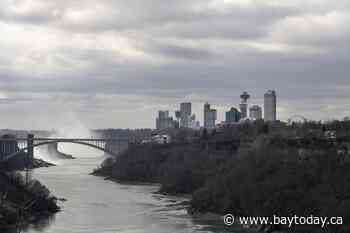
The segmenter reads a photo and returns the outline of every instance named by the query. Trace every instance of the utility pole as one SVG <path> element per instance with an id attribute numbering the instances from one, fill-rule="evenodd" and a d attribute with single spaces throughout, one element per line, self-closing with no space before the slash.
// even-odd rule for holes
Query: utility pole
<path id="1" fill-rule="evenodd" d="M 26 185 L 28 185 L 30 180 L 30 174 L 29 174 L 32 167 L 33 160 L 34 156 L 34 135 L 32 134 L 28 134 L 27 139 L 27 148 L 28 148 L 27 152 L 26 171 Z"/>

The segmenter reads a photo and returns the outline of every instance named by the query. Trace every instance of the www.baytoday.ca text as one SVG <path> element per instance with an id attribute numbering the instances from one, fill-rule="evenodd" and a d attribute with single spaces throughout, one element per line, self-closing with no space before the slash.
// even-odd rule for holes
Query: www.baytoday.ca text
<path id="1" fill-rule="evenodd" d="M 257 216 L 254 217 L 250 216 L 242 216 L 236 217 L 231 214 L 226 214 L 224 217 L 224 221 L 225 225 L 230 226 L 234 224 L 249 225 L 287 225 L 290 229 L 294 225 L 316 225 L 320 226 L 324 228 L 328 225 L 343 225 L 343 218 L 338 216 L 339 217 L 324 217 L 309 215 L 311 216 L 298 216 L 296 215 L 287 217 L 283 217 L 275 215 L 271 217 L 267 217 Z"/>

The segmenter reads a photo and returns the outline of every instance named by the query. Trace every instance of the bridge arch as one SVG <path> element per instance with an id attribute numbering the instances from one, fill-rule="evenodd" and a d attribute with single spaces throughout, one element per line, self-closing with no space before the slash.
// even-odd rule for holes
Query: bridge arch
<path id="1" fill-rule="evenodd" d="M 2 160 L 5 161 L 6 161 L 26 151 L 28 151 L 28 149 L 38 147 L 43 145 L 47 145 L 57 143 L 69 143 L 83 145 L 102 151 L 109 154 L 113 156 L 117 156 L 117 153 L 113 152 L 108 150 L 103 147 L 95 145 L 94 144 L 82 141 L 74 140 L 68 140 L 62 139 L 60 140 L 53 140 L 45 141 L 34 144 L 33 145 L 32 147 L 26 147 L 21 149 L 14 153 L 9 155 Z"/>

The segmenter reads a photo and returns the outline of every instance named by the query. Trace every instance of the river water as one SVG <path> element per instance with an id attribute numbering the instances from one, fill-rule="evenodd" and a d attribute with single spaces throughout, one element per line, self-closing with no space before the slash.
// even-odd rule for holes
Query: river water
<path id="1" fill-rule="evenodd" d="M 32 176 L 47 186 L 56 197 L 68 199 L 67 201 L 58 203 L 62 207 L 62 211 L 54 215 L 52 218 L 43 220 L 31 226 L 23 232 L 30 233 L 113 233 L 119 232 L 124 233 L 185 233 L 200 232 L 204 233 L 243 232 L 230 228 L 224 227 L 222 223 L 218 222 L 210 222 L 203 220 L 195 219 L 188 215 L 184 207 L 178 204 L 187 200 L 186 198 L 165 196 L 153 193 L 159 189 L 156 185 L 131 185 L 121 184 L 105 180 L 100 177 L 96 177 L 88 174 L 101 163 L 104 158 L 100 156 L 81 157 L 75 160 L 58 161 L 59 165 L 54 167 L 35 169 Z"/>

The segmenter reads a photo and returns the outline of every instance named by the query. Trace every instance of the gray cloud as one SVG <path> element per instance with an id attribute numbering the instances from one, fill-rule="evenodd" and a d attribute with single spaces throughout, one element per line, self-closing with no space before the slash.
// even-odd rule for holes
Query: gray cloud
<path id="1" fill-rule="evenodd" d="M 345 0 L 330 3 L 325 0 L 311 0 L 306 3 L 300 0 L 274 1 L 184 0 L 174 1 L 154 0 L 150 1 L 132 0 L 128 1 L 94 0 L 82 1 L 4 0 L 0 5 L 0 40 L 0 110 L 6 120 L 0 123 L 0 127 L 34 127 L 51 128 L 45 117 L 54 121 L 59 109 L 67 106 L 88 127 L 150 127 L 154 125 L 153 118 L 158 108 L 174 110 L 180 100 L 193 101 L 197 112 L 201 116 L 202 101 L 210 101 L 222 110 L 238 104 L 240 91 L 247 90 L 253 95 L 252 102 L 262 104 L 263 93 L 268 89 L 276 89 L 279 97 L 279 116 L 283 119 L 296 112 L 318 119 L 350 115 L 350 109 L 346 103 L 350 96 L 350 82 L 349 78 L 350 52 L 349 40 L 350 4 Z M 39 112 L 43 119 L 37 123 L 35 117 Z M 22 124 L 19 116 L 27 115 Z"/>
<path id="2" fill-rule="evenodd" d="M 174 45 L 167 43 L 169 44 L 160 44 L 152 45 L 149 49 L 151 53 L 155 53 L 165 57 L 168 57 L 182 59 L 186 59 L 184 60 L 191 59 L 196 60 L 209 59 L 215 56 L 215 52 L 209 50 L 204 48 L 195 48 L 187 47 L 179 45 Z"/>
<path id="3" fill-rule="evenodd" d="M 0 98 L 0 104 L 15 104 L 21 102 L 27 102 L 31 101 L 31 99 L 21 98 Z"/>

